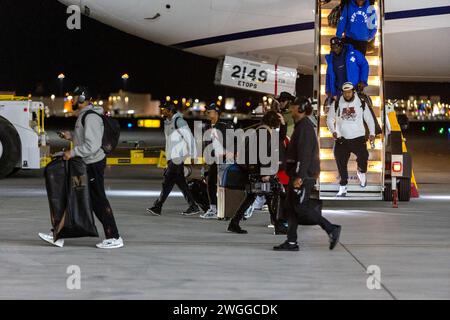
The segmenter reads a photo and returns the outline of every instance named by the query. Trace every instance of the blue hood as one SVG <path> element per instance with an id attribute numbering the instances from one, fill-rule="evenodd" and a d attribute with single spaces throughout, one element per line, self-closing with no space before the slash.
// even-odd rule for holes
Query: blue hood
<path id="1" fill-rule="evenodd" d="M 370 41 L 375 37 L 377 30 L 377 17 L 376 12 L 373 12 L 372 7 L 369 0 L 366 0 L 363 6 L 359 7 L 356 2 L 356 0 L 352 0 L 349 4 L 345 6 L 337 27 L 336 37 L 342 38 L 344 31 L 346 36 L 355 40 L 362 41 Z"/>

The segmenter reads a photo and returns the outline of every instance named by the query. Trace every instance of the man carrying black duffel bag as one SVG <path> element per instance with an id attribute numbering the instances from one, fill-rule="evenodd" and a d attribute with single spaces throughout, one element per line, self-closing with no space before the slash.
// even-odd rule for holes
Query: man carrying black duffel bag
<path id="1" fill-rule="evenodd" d="M 308 99 L 304 98 L 298 98 L 290 105 L 290 110 L 295 122 L 295 128 L 287 151 L 286 160 L 286 170 L 290 178 L 285 206 L 286 214 L 288 218 L 288 233 L 287 240 L 279 246 L 275 246 L 273 250 L 280 251 L 298 251 L 299 247 L 297 241 L 297 229 L 299 224 L 308 225 L 319 225 L 327 232 L 330 242 L 330 250 L 334 249 L 339 240 L 341 226 L 332 224 L 321 215 L 321 205 L 320 201 L 312 198 L 315 182 L 320 173 L 320 165 L 319 148 L 314 126 L 308 117 L 312 112 L 312 106 Z"/>
<path id="2" fill-rule="evenodd" d="M 114 123 L 103 117 L 103 108 L 94 107 L 91 102 L 91 97 L 86 87 L 77 87 L 73 93 L 73 111 L 80 110 L 73 134 L 69 132 L 61 132 L 60 136 L 68 140 L 72 140 L 74 144 L 74 148 L 64 152 L 63 160 L 69 160 L 75 157 L 81 157 L 86 165 L 86 170 L 89 183 L 89 194 L 93 211 L 103 226 L 106 239 L 96 245 L 99 249 L 111 249 L 123 247 L 123 240 L 119 234 L 110 204 L 106 196 L 104 184 L 104 172 L 106 165 L 106 152 L 111 152 L 116 145 L 118 140 L 118 136 L 117 128 L 114 128 Z M 39 233 L 40 238 L 57 246 L 62 247 L 64 243 L 62 238 L 57 240 L 53 238 L 53 233 L 47 234 Z"/>

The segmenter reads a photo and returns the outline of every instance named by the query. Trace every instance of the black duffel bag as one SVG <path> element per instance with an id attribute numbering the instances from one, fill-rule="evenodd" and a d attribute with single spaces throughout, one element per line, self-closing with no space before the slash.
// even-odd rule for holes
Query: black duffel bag
<path id="1" fill-rule="evenodd" d="M 299 225 L 319 225 L 322 215 L 322 208 L 323 204 L 321 200 L 319 200 L 317 195 L 314 189 L 314 181 L 306 181 L 300 190 L 297 194 L 295 201 L 294 209 L 297 216 Z"/>
<path id="2" fill-rule="evenodd" d="M 192 180 L 188 182 L 188 187 L 193 197 L 195 202 L 199 205 L 201 209 L 205 212 L 208 210 L 210 205 L 208 196 L 207 185 L 204 180 L 200 179 L 192 179 Z"/>
<path id="3" fill-rule="evenodd" d="M 51 220 L 55 240 L 66 238 L 93 237 L 98 237 L 98 232 L 95 225 L 89 193 L 88 179 L 85 165 L 81 158 L 77 157 L 66 161 L 59 156 L 49 163 L 44 172 L 49 203 Z"/>

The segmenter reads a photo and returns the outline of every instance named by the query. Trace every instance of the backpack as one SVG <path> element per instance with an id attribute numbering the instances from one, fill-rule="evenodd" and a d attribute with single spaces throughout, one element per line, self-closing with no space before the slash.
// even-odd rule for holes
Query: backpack
<path id="1" fill-rule="evenodd" d="M 366 106 L 367 105 L 371 113 L 375 126 L 375 134 L 376 136 L 382 134 L 382 129 L 376 117 L 372 107 L 373 103 L 370 97 L 363 93 L 357 93 L 358 96 L 361 101 L 361 107 L 364 113 Z M 336 113 L 339 109 L 339 99 L 340 101 L 339 97 L 335 102 L 335 111 Z M 366 123 L 364 121 L 364 125 L 366 130 L 366 136 L 370 135 L 369 134 L 369 130 Z"/>
<path id="2" fill-rule="evenodd" d="M 83 114 L 82 121 L 83 128 L 85 125 L 85 119 L 87 115 L 91 114 L 95 114 L 102 118 L 104 126 L 104 130 L 102 140 L 102 145 L 101 147 L 106 154 L 111 154 L 117 146 L 119 141 L 120 135 L 120 131 L 121 131 L 119 122 L 117 120 L 107 116 L 98 114 L 98 113 L 92 110 L 90 110 Z"/>
<path id="3" fill-rule="evenodd" d="M 328 16 L 328 23 L 329 27 L 336 28 L 339 22 L 339 20 L 346 5 L 348 1 L 346 0 L 342 0 L 340 4 L 333 8 L 331 12 Z"/>

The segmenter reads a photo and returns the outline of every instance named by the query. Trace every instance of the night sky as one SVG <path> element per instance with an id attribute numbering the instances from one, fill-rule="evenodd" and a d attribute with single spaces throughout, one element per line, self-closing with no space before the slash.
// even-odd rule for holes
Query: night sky
<path id="1" fill-rule="evenodd" d="M 122 74 L 127 72 L 130 76 L 127 85 L 128 90 L 134 92 L 151 93 L 154 99 L 161 99 L 166 96 L 199 98 L 207 101 L 214 101 L 218 95 L 237 97 L 240 101 L 249 100 L 254 101 L 262 96 L 261 94 L 215 86 L 213 82 L 217 60 L 199 56 L 155 44 L 119 31 L 87 17 L 82 16 L 82 30 L 67 30 L 66 25 L 67 15 L 65 6 L 56 0 L 0 0 L 0 91 L 14 91 L 19 95 L 26 95 L 30 93 L 37 96 L 60 93 L 58 76 L 61 72 L 65 74 L 64 91 L 69 91 L 79 84 L 87 85 L 96 97 L 106 98 L 112 92 L 116 92 L 123 87 Z M 441 95 L 443 101 L 450 101 L 450 83 L 410 83 L 388 82 L 386 86 L 386 98 L 406 98 L 410 95 Z M 297 85 L 297 94 L 310 96 L 312 92 L 312 76 L 301 75 Z"/>
<path id="2" fill-rule="evenodd" d="M 59 81 L 56 76 L 61 72 L 65 74 L 64 91 L 70 91 L 78 84 L 86 84 L 96 95 L 107 97 L 110 92 L 116 92 L 123 87 L 122 74 L 127 72 L 130 76 L 127 85 L 129 91 L 151 93 L 154 98 L 161 98 L 167 95 L 178 96 L 197 97 L 203 99 L 214 99 L 220 94 L 224 94 L 224 89 L 213 84 L 217 61 L 155 44 L 127 34 L 82 15 L 81 30 L 67 30 L 66 25 L 67 15 L 65 6 L 56 0 L 1 0 L 0 15 L 1 26 L 0 31 L 1 46 L 0 61 L 0 91 L 14 91 L 18 94 L 48 95 L 59 92 Z"/>

